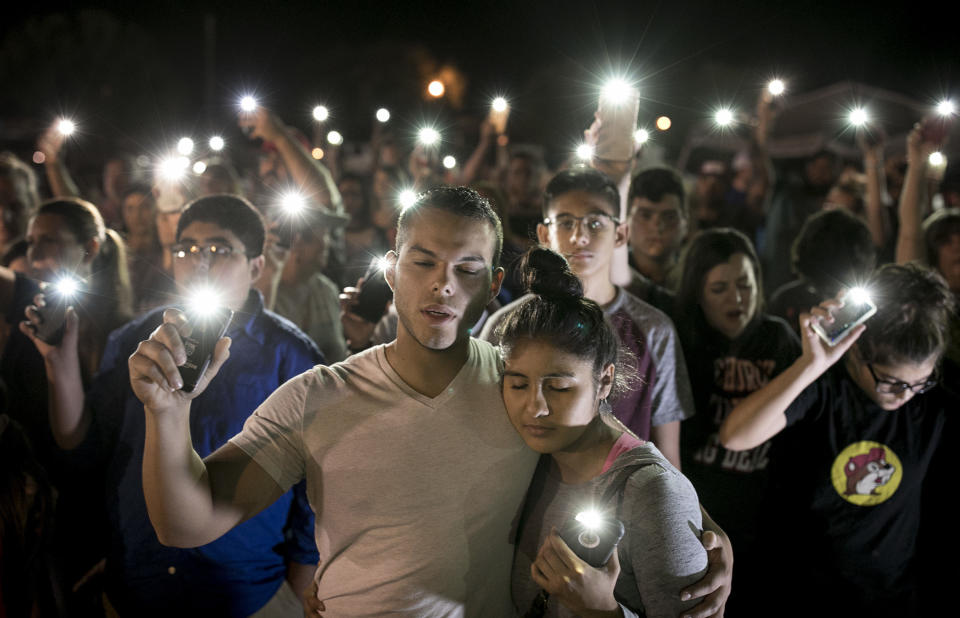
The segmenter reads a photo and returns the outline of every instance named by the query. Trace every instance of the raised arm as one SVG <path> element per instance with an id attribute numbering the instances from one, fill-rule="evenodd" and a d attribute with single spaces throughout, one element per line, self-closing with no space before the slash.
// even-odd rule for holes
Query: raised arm
<path id="1" fill-rule="evenodd" d="M 229 356 L 230 339 L 224 338 L 218 342 L 209 367 L 192 393 L 180 391 L 182 383 L 177 366 L 185 361 L 186 355 L 180 334 L 186 327 L 182 313 L 171 309 L 164 313 L 164 323 L 153 332 L 148 340 L 141 343 L 128 361 L 132 389 L 145 406 L 146 426 L 143 465 L 143 486 L 149 516 L 161 543 L 179 547 L 193 547 L 209 543 L 268 506 L 282 495 L 283 491 L 266 471 L 235 445 L 228 443 L 203 460 L 192 447 L 189 426 L 190 401 L 201 393 Z"/>
<path id="2" fill-rule="evenodd" d="M 928 164 L 928 158 L 935 148 L 935 144 L 923 140 L 922 124 L 918 123 L 909 134 L 907 140 L 907 167 L 899 203 L 899 229 L 896 246 L 895 258 L 897 263 L 905 263 L 916 260 L 923 260 L 925 255 L 922 223 L 925 212 L 925 181 Z"/>
<path id="3" fill-rule="evenodd" d="M 252 136 L 274 143 L 293 181 L 306 195 L 320 206 L 333 212 L 342 213 L 342 200 L 331 173 L 322 164 L 315 160 L 302 144 L 295 138 L 292 132 L 279 118 L 266 108 L 260 106 L 254 111 L 249 113 L 243 112 L 242 121 L 249 121 L 252 125 Z"/>
<path id="4" fill-rule="evenodd" d="M 79 189 L 70 175 L 62 158 L 62 153 L 65 137 L 54 124 L 45 131 L 38 141 L 38 149 L 44 154 L 44 170 L 54 197 L 80 197 Z"/>
<path id="5" fill-rule="evenodd" d="M 763 387 L 754 392 L 739 403 L 724 421 L 719 430 L 720 443 L 727 449 L 737 451 L 749 449 L 761 444 L 780 432 L 786 425 L 787 419 L 785 413 L 790 404 L 811 384 L 844 355 L 865 329 L 864 325 L 858 326 L 852 333 L 832 347 L 825 343 L 812 328 L 814 321 L 820 319 L 828 323 L 832 321 L 830 310 L 842 306 L 842 300 L 828 300 L 799 317 L 803 354 L 793 364 Z"/>
<path id="6" fill-rule="evenodd" d="M 885 185 L 883 148 L 882 144 L 870 144 L 863 140 L 860 145 L 864 158 L 864 166 L 866 182 L 865 203 L 866 220 L 874 245 L 878 248 L 883 248 L 887 242 L 890 227 L 883 201 L 884 185 Z"/>

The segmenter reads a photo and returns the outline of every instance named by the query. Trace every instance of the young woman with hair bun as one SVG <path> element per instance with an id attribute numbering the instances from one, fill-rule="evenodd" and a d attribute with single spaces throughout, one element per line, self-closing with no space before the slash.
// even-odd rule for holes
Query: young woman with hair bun
<path id="1" fill-rule="evenodd" d="M 526 500 L 520 521 L 512 579 L 514 603 L 519 612 L 534 615 L 616 615 L 679 616 L 698 600 L 681 601 L 680 590 L 702 578 L 707 568 L 707 553 L 700 539 L 701 512 L 693 486 L 651 443 L 640 440 L 614 418 L 607 400 L 630 387 L 631 363 L 623 360 L 618 338 L 598 305 L 584 296 L 580 282 L 561 256 L 548 249 L 534 248 L 524 258 L 520 268 L 529 291 L 533 294 L 498 326 L 497 333 L 504 360 L 503 400 L 512 423 L 529 447 L 543 454 Z M 604 517 L 620 519 L 626 533 L 606 564 L 596 569 L 577 557 L 557 533 L 564 523 L 586 509 L 594 509 Z"/>

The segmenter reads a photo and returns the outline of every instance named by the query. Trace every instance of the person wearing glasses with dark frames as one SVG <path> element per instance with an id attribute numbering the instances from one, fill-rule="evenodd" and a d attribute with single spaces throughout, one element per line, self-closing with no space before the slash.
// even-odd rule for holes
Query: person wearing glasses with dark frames
<path id="1" fill-rule="evenodd" d="M 790 529 L 796 556 L 789 561 L 780 561 L 775 577 L 802 582 L 806 600 L 823 604 L 824 614 L 839 615 L 854 611 L 876 616 L 919 616 L 921 574 L 938 569 L 916 549 L 920 532 L 931 513 L 921 508 L 925 483 L 940 449 L 947 448 L 944 431 L 949 415 L 960 407 L 954 395 L 939 384 L 937 368 L 948 344 L 948 323 L 955 301 L 944 280 L 936 272 L 915 264 L 887 265 L 875 272 L 867 286 L 878 307 L 877 314 L 831 348 L 811 328 L 815 320 L 830 322 L 830 314 L 843 301 L 829 300 L 800 316 L 802 357 L 766 386 L 743 400 L 731 413 L 720 429 L 721 442 L 730 450 L 746 449 L 781 432 L 777 459 L 771 463 L 771 485 L 761 536 L 771 541 Z M 810 602 L 794 609 L 809 616 Z"/>

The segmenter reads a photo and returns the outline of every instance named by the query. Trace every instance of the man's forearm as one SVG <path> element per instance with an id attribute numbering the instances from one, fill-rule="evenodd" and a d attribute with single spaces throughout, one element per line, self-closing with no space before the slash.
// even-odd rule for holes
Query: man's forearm
<path id="1" fill-rule="evenodd" d="M 314 161 L 304 147 L 293 138 L 287 130 L 283 129 L 276 145 L 285 165 L 290 173 L 295 183 L 303 189 L 309 197 L 330 210 L 336 212 L 341 211 L 341 200 L 332 176 L 328 170 L 320 164 Z"/>
<path id="2" fill-rule="evenodd" d="M 926 168 L 925 161 L 911 161 L 908 166 L 899 202 L 899 229 L 896 247 L 896 254 L 895 258 L 897 263 L 904 263 L 923 258 L 922 216 L 921 200 L 924 192 L 923 186 Z"/>
<path id="3" fill-rule="evenodd" d="M 179 547 L 194 547 L 213 541 L 234 525 L 226 521 L 220 522 L 216 516 L 205 464 L 192 447 L 189 428 L 189 403 L 179 410 L 165 410 L 161 414 L 146 410 L 145 443 L 142 470 L 143 489 L 149 516 L 162 544 Z"/>
<path id="4" fill-rule="evenodd" d="M 69 173 L 62 159 L 58 158 L 47 162 L 45 169 L 46 174 L 53 196 L 57 198 L 70 197 L 80 197 L 79 190 Z"/>

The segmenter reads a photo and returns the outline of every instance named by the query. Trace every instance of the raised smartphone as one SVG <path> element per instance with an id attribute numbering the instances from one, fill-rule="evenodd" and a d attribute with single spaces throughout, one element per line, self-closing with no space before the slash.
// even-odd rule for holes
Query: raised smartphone
<path id="1" fill-rule="evenodd" d="M 186 362 L 178 368 L 184 385 L 182 390 L 186 392 L 192 392 L 209 364 L 216 344 L 225 334 L 234 314 L 232 310 L 226 307 L 218 307 L 211 310 L 204 308 L 203 312 L 186 309 L 187 320 L 192 328 L 191 334 L 182 338 L 187 357 Z"/>
<path id="2" fill-rule="evenodd" d="M 583 512 L 567 521 L 560 530 L 559 535 L 575 554 L 594 568 L 601 568 L 608 562 L 612 554 L 625 532 L 624 525 L 618 519 L 594 514 L 585 517 Z"/>
<path id="3" fill-rule="evenodd" d="M 853 298 L 848 294 L 843 306 L 831 313 L 835 320 L 829 324 L 824 324 L 819 320 L 812 322 L 811 328 L 829 345 L 834 346 L 843 339 L 855 328 L 866 321 L 877 312 L 877 306 L 867 297 Z"/>

